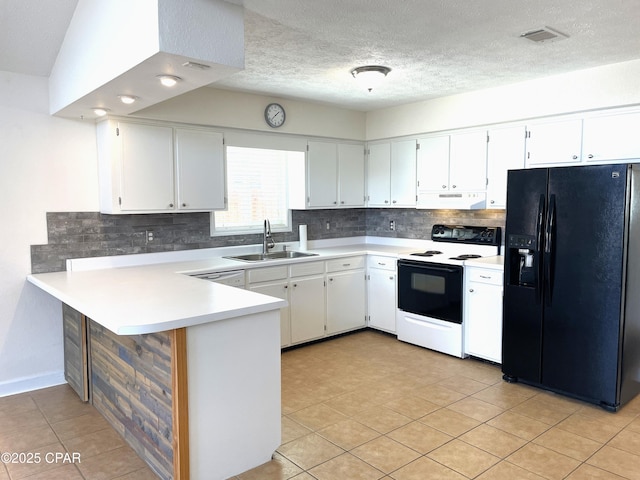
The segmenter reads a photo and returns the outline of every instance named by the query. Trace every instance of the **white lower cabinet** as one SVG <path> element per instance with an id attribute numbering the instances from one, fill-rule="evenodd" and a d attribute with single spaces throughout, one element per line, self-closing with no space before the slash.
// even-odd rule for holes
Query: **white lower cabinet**
<path id="1" fill-rule="evenodd" d="M 289 294 L 288 270 L 286 266 L 271 267 L 248 270 L 247 277 L 247 289 L 256 292 L 274 297 L 283 299 L 290 303 Z M 285 347 L 291 344 L 290 311 L 290 306 L 281 308 L 280 337 L 281 335 L 281 347 Z"/>
<path id="2" fill-rule="evenodd" d="M 327 283 L 326 300 L 327 310 L 326 333 L 330 335 L 360 328 L 366 325 L 365 307 L 366 297 L 364 265 L 365 267 L 364 257 L 359 256 L 338 259 L 327 261 Z"/>
<path id="3" fill-rule="evenodd" d="M 296 344 L 320 338 L 325 335 L 326 302 L 325 297 L 325 261 L 317 262 L 296 263 L 289 266 L 289 289 L 291 336 L 291 343 Z"/>
<path id="4" fill-rule="evenodd" d="M 367 312 L 368 326 L 377 329 L 391 333 L 396 333 L 396 259 L 393 257 L 388 257 L 373 255 L 369 255 L 367 259 Z"/>
<path id="5" fill-rule="evenodd" d="M 500 363 L 502 362 L 502 309 L 503 287 L 503 274 L 502 270 L 487 268 L 466 266 L 465 272 L 464 319 L 464 352 L 469 355 Z"/>

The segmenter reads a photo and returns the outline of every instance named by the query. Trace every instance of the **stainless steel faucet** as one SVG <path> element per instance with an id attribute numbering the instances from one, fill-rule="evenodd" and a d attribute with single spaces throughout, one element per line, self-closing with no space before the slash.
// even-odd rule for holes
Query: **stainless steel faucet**
<path id="1" fill-rule="evenodd" d="M 272 237 L 271 230 L 271 226 L 269 220 L 265 218 L 264 222 L 263 237 L 263 249 L 262 254 L 267 255 L 269 249 L 275 248 L 275 243 Z"/>

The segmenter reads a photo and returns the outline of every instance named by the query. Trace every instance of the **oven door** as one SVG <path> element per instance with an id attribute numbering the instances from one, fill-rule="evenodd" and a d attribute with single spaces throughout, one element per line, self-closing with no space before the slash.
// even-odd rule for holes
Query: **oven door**
<path id="1" fill-rule="evenodd" d="M 437 264 L 419 261 L 404 260 L 400 259 L 398 263 L 398 309 L 415 314 L 458 324 L 462 324 L 462 290 L 463 266 Z"/>

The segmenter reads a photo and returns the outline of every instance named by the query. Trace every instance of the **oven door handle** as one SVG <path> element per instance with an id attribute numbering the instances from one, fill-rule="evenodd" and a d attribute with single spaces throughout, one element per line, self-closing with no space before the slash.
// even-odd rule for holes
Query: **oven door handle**
<path id="1" fill-rule="evenodd" d="M 451 268 L 435 266 L 431 264 L 428 265 L 424 263 L 418 262 L 413 263 L 399 263 L 399 267 L 401 265 L 422 268 L 420 269 L 426 270 L 430 270 L 449 273 L 455 273 L 460 270 L 457 268 Z"/>

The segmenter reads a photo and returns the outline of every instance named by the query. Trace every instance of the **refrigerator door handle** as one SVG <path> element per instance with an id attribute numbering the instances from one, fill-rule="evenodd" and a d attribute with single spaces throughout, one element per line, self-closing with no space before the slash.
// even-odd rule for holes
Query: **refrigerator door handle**
<path id="1" fill-rule="evenodd" d="M 556 219 L 556 203 L 555 195 L 551 194 L 549 200 L 549 208 L 545 232 L 544 260 L 545 280 L 547 295 L 547 299 L 549 306 L 552 301 L 553 281 L 553 248 L 554 234 Z"/>
<path id="2" fill-rule="evenodd" d="M 539 305 L 542 301 L 543 293 L 542 285 L 543 271 L 542 267 L 543 263 L 542 258 L 542 245 L 544 226 L 544 217 L 546 200 L 545 195 L 541 194 L 540 196 L 536 227 L 536 251 L 535 256 L 536 266 L 535 293 L 536 301 Z"/>

